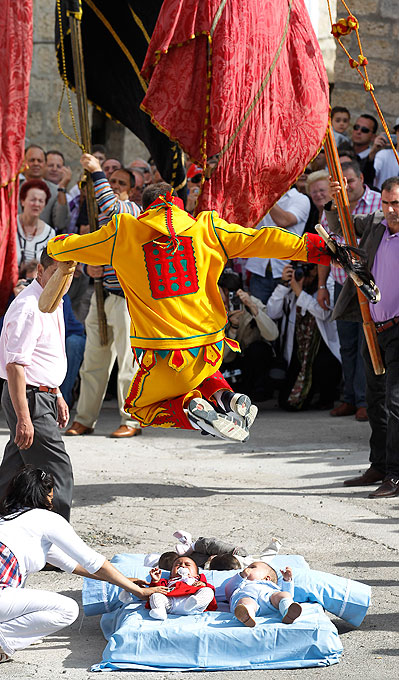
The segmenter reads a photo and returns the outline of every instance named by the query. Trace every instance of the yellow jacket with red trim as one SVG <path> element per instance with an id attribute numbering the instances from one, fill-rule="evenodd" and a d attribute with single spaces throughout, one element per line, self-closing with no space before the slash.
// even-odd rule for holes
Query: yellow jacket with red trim
<path id="1" fill-rule="evenodd" d="M 265 227 L 258 230 L 227 223 L 214 211 L 201 212 L 195 219 L 182 209 L 159 198 L 158 203 L 136 218 L 128 214 L 115 215 L 110 222 L 99 230 L 85 235 L 58 236 L 48 242 L 47 249 L 50 256 L 60 261 L 75 260 L 92 265 L 113 265 L 126 296 L 131 322 L 131 343 L 134 348 L 181 349 L 198 347 L 223 340 L 226 323 L 226 313 L 218 288 L 218 280 L 227 260 L 236 257 L 274 257 L 280 259 L 310 261 L 328 264 L 329 260 L 323 241 L 311 233 L 301 237 L 279 228 Z"/>

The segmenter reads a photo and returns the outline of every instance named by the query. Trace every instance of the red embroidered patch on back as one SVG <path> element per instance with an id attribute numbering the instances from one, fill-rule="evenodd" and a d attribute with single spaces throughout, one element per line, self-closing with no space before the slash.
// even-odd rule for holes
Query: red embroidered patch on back
<path id="1" fill-rule="evenodd" d="M 195 256 L 191 237 L 178 236 L 179 246 L 173 255 L 173 246 L 169 237 L 163 236 L 158 239 L 143 245 L 147 272 L 152 296 L 155 300 L 170 297 L 179 297 L 197 292 L 199 288 Z"/>

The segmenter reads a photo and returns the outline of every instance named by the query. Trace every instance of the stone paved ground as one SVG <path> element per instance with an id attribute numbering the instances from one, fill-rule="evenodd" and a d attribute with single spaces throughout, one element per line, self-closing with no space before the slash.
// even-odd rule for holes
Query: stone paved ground
<path id="1" fill-rule="evenodd" d="M 296 670 L 201 673 L 203 680 L 275 679 L 386 680 L 398 677 L 399 635 L 399 532 L 398 527 L 399 499 L 374 501 L 367 498 L 367 490 L 342 488 L 342 480 L 363 469 L 367 459 L 369 426 L 349 418 L 333 419 L 323 412 L 288 414 L 277 411 L 269 401 L 255 423 L 249 444 L 231 445 L 203 438 L 194 433 L 150 429 L 141 437 L 125 441 L 111 440 L 105 436 L 118 424 L 114 404 L 106 404 L 94 435 L 66 440 L 74 466 L 76 486 L 72 522 L 78 533 L 94 547 L 110 558 L 117 552 L 144 552 L 173 547 L 172 532 L 178 528 L 187 528 L 195 535 L 216 535 L 247 546 L 252 553 L 267 544 L 270 536 L 277 535 L 283 539 L 283 552 L 303 554 L 312 567 L 365 581 L 373 587 L 373 605 L 361 628 L 356 630 L 334 618 L 342 636 L 345 655 L 339 664 L 328 668 Z M 13 663 L 1 665 L 2 678 L 57 680 L 66 676 L 72 680 L 88 679 L 90 664 L 99 662 L 105 643 L 99 627 L 99 617 L 81 618 L 74 625 L 45 640 L 42 645 L 20 652 Z M 80 578 L 64 574 L 41 573 L 29 578 L 29 587 L 54 589 L 80 600 Z M 135 672 L 136 680 L 193 680 L 199 677 L 193 673 Z M 4 420 L 0 415 L 0 449 L 8 438 Z M 113 679 L 122 678 L 122 673 L 113 673 Z"/>

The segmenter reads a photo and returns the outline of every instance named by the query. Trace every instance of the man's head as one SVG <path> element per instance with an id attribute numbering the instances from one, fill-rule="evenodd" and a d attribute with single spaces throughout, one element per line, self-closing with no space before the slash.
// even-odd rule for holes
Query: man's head
<path id="1" fill-rule="evenodd" d="M 269 580 L 273 582 L 273 583 L 277 583 L 277 575 L 274 569 L 264 562 L 260 561 L 256 561 L 252 563 L 241 572 L 240 573 L 242 577 L 250 581 L 261 580 Z"/>
<path id="2" fill-rule="evenodd" d="M 114 171 L 122 168 L 122 164 L 121 163 L 118 159 L 112 158 L 107 158 L 102 164 L 102 170 L 108 180 Z"/>
<path id="3" fill-rule="evenodd" d="M 342 163 L 342 171 L 344 176 L 347 180 L 347 190 L 349 201 L 352 204 L 359 200 L 363 195 L 365 190 L 364 187 L 364 178 L 359 165 L 356 161 L 353 161 L 348 163 Z"/>
<path id="4" fill-rule="evenodd" d="M 45 159 L 45 153 L 43 148 L 37 145 L 31 145 L 26 148 L 25 153 L 25 163 L 26 167 L 24 171 L 25 177 L 28 179 L 40 179 L 44 177 L 45 171 L 46 160 Z"/>
<path id="5" fill-rule="evenodd" d="M 153 181 L 151 167 L 145 160 L 139 158 L 134 160 L 129 164 L 129 168 L 133 170 L 138 169 L 143 173 L 144 177 L 144 186 L 150 185 Z"/>
<path id="6" fill-rule="evenodd" d="M 378 122 L 376 118 L 369 114 L 362 114 L 356 121 L 353 127 L 352 136 L 352 141 L 355 152 L 358 153 L 368 148 L 372 143 L 375 137 L 378 127 Z"/>
<path id="7" fill-rule="evenodd" d="M 160 182 L 155 184 L 149 185 L 144 191 L 142 197 L 142 206 L 143 210 L 146 210 L 150 204 L 154 202 L 159 196 L 167 194 L 169 192 L 174 196 L 176 195 L 171 185 L 164 182 Z"/>
<path id="8" fill-rule="evenodd" d="M 105 147 L 101 144 L 96 144 L 92 146 L 92 155 L 96 157 L 100 163 L 100 165 L 102 165 L 106 158 L 106 151 Z"/>
<path id="9" fill-rule="evenodd" d="M 137 205 L 142 206 L 142 200 L 143 192 L 145 188 L 145 181 L 143 172 L 137 168 L 134 168 L 130 170 L 135 178 L 135 187 L 133 193 L 132 191 L 132 196 L 131 200 L 135 202 Z"/>
<path id="10" fill-rule="evenodd" d="M 60 182 L 63 176 L 62 169 L 65 164 L 65 159 L 63 155 L 60 151 L 54 150 L 50 150 L 45 154 L 46 162 L 45 175 L 46 179 L 56 184 Z"/>
<path id="11" fill-rule="evenodd" d="M 218 570 L 222 571 L 227 570 L 240 569 L 240 563 L 234 555 L 230 553 L 223 553 L 225 554 L 216 555 L 212 557 L 209 568 L 212 570 Z"/>
<path id="12" fill-rule="evenodd" d="M 349 125 L 350 119 L 350 113 L 348 109 L 341 106 L 337 106 L 332 108 L 331 113 L 331 123 L 334 130 L 339 133 L 343 134 L 347 129 Z"/>
<path id="13" fill-rule="evenodd" d="M 120 196 L 126 193 L 130 200 L 133 200 L 132 196 L 135 185 L 135 177 L 131 170 L 127 168 L 121 168 L 113 171 L 109 178 L 109 183 L 112 189 L 117 196 Z"/>
<path id="14" fill-rule="evenodd" d="M 171 578 L 175 578 L 178 574 L 178 567 L 186 567 L 189 571 L 189 575 L 194 577 L 198 577 L 198 568 L 195 562 L 190 558 L 185 556 L 181 556 L 174 560 L 171 570 L 170 574 Z"/>
<path id="15" fill-rule="evenodd" d="M 399 177 L 393 177 L 384 181 L 381 188 L 382 211 L 386 220 L 391 233 L 399 233 Z"/>
<path id="16" fill-rule="evenodd" d="M 44 288 L 46 284 L 56 270 L 58 266 L 58 262 L 49 256 L 45 247 L 41 254 L 40 261 L 37 268 L 37 276 L 36 278 L 39 284 Z"/>

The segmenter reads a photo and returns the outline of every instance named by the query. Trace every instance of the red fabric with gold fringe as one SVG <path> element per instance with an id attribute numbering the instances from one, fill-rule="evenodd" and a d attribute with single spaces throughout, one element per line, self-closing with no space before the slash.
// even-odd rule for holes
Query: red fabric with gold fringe
<path id="1" fill-rule="evenodd" d="M 153 122 L 173 139 L 177 140 L 194 162 L 203 166 L 209 158 L 217 155 L 217 166 L 210 179 L 203 184 L 198 210 L 216 209 L 225 220 L 253 227 L 291 185 L 320 147 L 327 128 L 329 106 L 327 77 L 318 43 L 303 0 L 246 0 L 164 0 L 148 49 L 142 72 L 150 83 L 141 107 L 150 114 Z"/>

